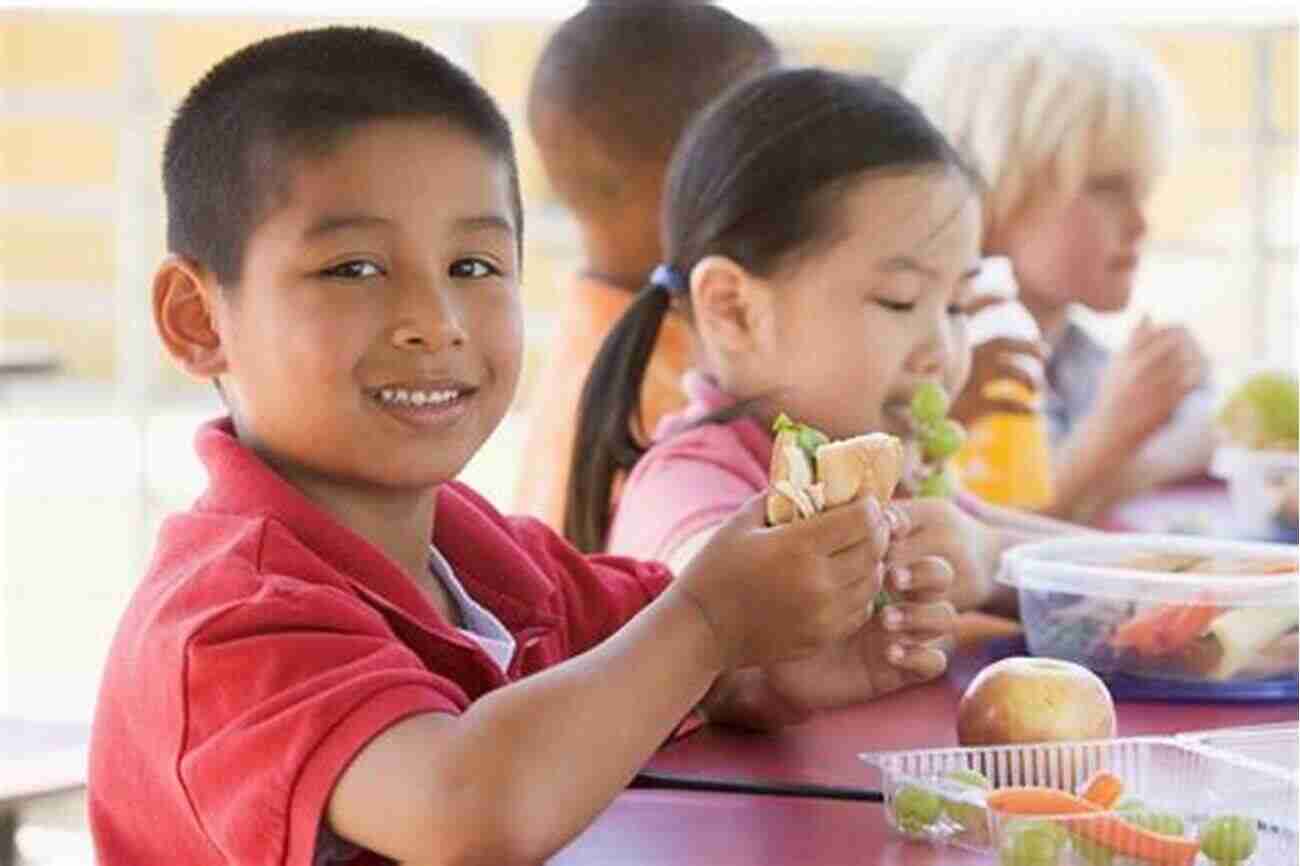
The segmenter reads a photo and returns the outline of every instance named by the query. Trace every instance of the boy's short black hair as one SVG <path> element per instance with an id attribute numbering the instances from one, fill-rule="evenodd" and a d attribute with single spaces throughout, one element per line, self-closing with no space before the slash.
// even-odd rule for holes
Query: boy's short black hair
<path id="1" fill-rule="evenodd" d="M 776 66 L 780 59 L 778 47 L 760 29 L 725 10 L 705 3 L 682 0 L 621 0 L 617 2 L 593 2 L 566 21 L 549 38 L 530 83 L 529 116 L 552 110 L 568 116 L 619 160 L 667 161 L 689 120 L 732 84 Z"/>
<path id="2" fill-rule="evenodd" d="M 468 74 L 430 47 L 397 33 L 373 28 L 333 26 L 284 34 L 255 43 L 220 61 L 191 89 L 172 120 L 165 145 L 163 175 L 168 210 L 167 239 L 170 251 L 192 258 L 211 270 L 224 286 L 239 283 L 246 244 L 254 229 L 286 195 L 291 164 L 300 158 L 325 156 L 358 126 L 384 118 L 425 117 L 451 122 L 468 131 L 508 164 L 515 221 L 522 236 L 522 218 L 516 161 L 508 123 L 489 94 Z"/>

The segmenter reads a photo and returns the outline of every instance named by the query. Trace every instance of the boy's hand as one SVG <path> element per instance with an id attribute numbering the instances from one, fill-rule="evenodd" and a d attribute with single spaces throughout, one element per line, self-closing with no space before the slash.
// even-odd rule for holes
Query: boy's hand
<path id="1" fill-rule="evenodd" d="M 857 500 L 808 519 L 777 527 L 765 527 L 765 492 L 754 496 L 715 533 L 704 548 L 695 555 L 668 592 L 682 594 L 696 605 L 713 630 L 722 669 L 768 664 L 811 655 L 827 644 L 857 632 L 867 621 L 882 580 L 881 558 L 888 543 L 889 528 L 881 506 L 872 498 Z"/>
<path id="2" fill-rule="evenodd" d="M 951 636 L 957 614 L 951 604 L 940 600 L 950 592 L 954 573 L 948 563 L 936 557 L 926 557 L 911 564 L 905 586 L 889 581 L 885 587 L 902 599 L 878 611 L 861 630 L 805 659 L 775 664 L 764 669 L 764 684 L 794 721 L 814 712 L 869 700 L 911 685 L 934 679 L 946 671 L 947 657 L 935 644 Z"/>
<path id="3" fill-rule="evenodd" d="M 901 581 L 905 587 L 922 561 L 938 557 L 951 567 L 953 579 L 947 598 L 959 610 L 978 608 L 988 602 L 995 590 L 994 580 L 999 550 L 993 531 L 963 512 L 951 500 L 935 498 L 897 500 L 889 505 L 894 524 L 890 546 L 885 558 L 887 584 L 892 586 Z"/>
<path id="4" fill-rule="evenodd" d="M 1017 382 L 1031 392 L 1040 392 L 1043 383 L 1031 372 L 1032 365 L 1024 362 L 1026 356 L 1041 362 L 1046 361 L 1046 351 L 1041 343 L 1013 338 L 997 337 L 981 343 L 973 348 L 970 375 L 965 385 L 955 399 L 948 415 L 969 427 L 987 414 L 1002 413 L 1023 415 L 1035 413 L 1033 409 L 1018 401 L 988 397 L 982 392 L 992 381 L 1007 380 Z"/>
<path id="5" fill-rule="evenodd" d="M 1190 392 L 1202 384 L 1207 372 L 1208 362 L 1198 343 L 1188 330 L 1181 326 L 1155 326 L 1145 316 L 1135 329 L 1128 342 L 1109 362 L 1097 397 L 1097 422 L 1120 449 L 1136 448 L 1160 427 L 1167 423 L 1177 407 Z"/>

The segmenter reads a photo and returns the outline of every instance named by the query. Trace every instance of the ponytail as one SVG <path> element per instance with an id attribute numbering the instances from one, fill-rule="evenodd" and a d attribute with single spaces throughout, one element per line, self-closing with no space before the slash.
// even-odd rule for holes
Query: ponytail
<path id="1" fill-rule="evenodd" d="M 637 297 L 604 340 L 586 379 L 578 410 L 576 434 L 571 458 L 563 533 L 581 552 L 592 553 L 602 551 L 612 518 L 611 503 L 614 482 L 619 471 L 629 471 L 647 450 L 637 436 L 640 420 L 640 396 L 650 358 L 675 288 L 655 278 Z"/>

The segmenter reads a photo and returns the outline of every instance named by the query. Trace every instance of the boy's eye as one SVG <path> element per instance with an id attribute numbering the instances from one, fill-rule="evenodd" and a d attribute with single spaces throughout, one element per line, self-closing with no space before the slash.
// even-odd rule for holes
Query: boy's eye
<path id="1" fill-rule="evenodd" d="M 321 272 L 324 276 L 348 279 L 362 279 L 382 275 L 384 271 L 378 265 L 366 260 L 352 260 L 328 268 Z"/>
<path id="2" fill-rule="evenodd" d="M 968 307 L 964 304 L 952 304 L 947 308 L 948 315 L 956 317 L 957 316 L 965 316 L 969 314 Z"/>
<path id="3" fill-rule="evenodd" d="M 912 311 L 915 307 L 915 303 L 911 302 L 903 302 L 895 301 L 883 298 L 877 298 L 876 301 L 878 305 L 888 310 L 895 312 L 904 313 Z"/>
<path id="4" fill-rule="evenodd" d="M 480 258 L 464 258 L 453 262 L 449 269 L 449 275 L 455 278 L 480 279 L 493 275 L 497 275 L 501 273 L 499 269 L 490 263 Z"/>

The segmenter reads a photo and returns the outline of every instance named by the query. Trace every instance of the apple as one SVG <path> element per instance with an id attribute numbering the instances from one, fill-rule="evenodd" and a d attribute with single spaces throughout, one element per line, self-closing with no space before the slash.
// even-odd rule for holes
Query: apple
<path id="1" fill-rule="evenodd" d="M 1107 739 L 1116 736 L 1116 718 L 1113 700 L 1105 684 L 1091 671 L 1078 664 L 1062 660 L 1026 657 L 1010 657 L 991 664 L 980 671 L 970 683 L 959 702 L 957 728 L 959 744 L 973 746 Z"/>

